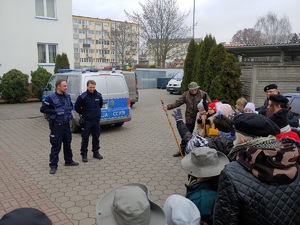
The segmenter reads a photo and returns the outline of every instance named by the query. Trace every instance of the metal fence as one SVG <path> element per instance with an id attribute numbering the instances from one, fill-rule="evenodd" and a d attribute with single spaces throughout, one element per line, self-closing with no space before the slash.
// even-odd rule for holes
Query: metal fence
<path id="1" fill-rule="evenodd" d="M 160 78 L 171 78 L 177 73 L 183 70 L 181 69 L 144 69 L 140 68 L 133 71 L 137 74 L 138 83 L 138 87 L 141 89 L 161 88 L 161 83 L 162 79 L 157 79 Z"/>

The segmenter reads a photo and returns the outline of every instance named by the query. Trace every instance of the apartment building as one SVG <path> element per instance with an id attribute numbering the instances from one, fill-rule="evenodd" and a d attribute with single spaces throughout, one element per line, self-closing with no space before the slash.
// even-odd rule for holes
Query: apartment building
<path id="1" fill-rule="evenodd" d="M 29 82 L 31 82 L 30 72 L 36 70 L 39 66 L 44 68 L 53 73 L 55 65 L 55 59 L 57 54 L 66 53 L 71 67 L 75 64 L 73 58 L 74 53 L 72 39 L 73 41 L 72 16 L 72 0 L 32 0 L 28 1 L 16 0 L 1 0 L 0 15 L 0 25 L 1 29 L 0 42 L 0 76 L 12 69 L 17 69 L 29 76 Z"/>
<path id="2" fill-rule="evenodd" d="M 96 68 L 100 69 L 114 65 L 133 65 L 138 63 L 138 46 L 139 42 L 138 35 L 138 25 L 133 23 L 116 21 L 109 19 L 103 19 L 73 15 L 73 32 L 74 54 L 74 69 L 87 68 Z M 124 36 L 124 40 L 122 42 L 118 37 Z"/>

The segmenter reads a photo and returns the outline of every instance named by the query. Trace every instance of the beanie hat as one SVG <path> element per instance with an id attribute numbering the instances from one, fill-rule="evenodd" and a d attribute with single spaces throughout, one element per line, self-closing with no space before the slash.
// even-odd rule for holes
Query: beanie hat
<path id="1" fill-rule="evenodd" d="M 210 108 L 214 110 L 215 112 L 216 110 L 216 104 L 218 101 L 219 100 L 215 100 L 215 101 L 208 104 L 208 108 Z"/>
<path id="2" fill-rule="evenodd" d="M 273 89 L 277 89 L 278 88 L 276 84 L 270 84 L 264 87 L 264 92 L 266 92 L 268 90 Z"/>
<path id="3" fill-rule="evenodd" d="M 279 126 L 279 128 L 283 128 L 287 126 L 288 126 L 288 122 L 287 117 L 288 110 L 286 109 L 281 109 L 277 112 L 272 114 L 269 118 L 271 120 Z"/>
<path id="4" fill-rule="evenodd" d="M 179 195 L 175 194 L 173 194 L 167 198 L 163 207 L 163 209 L 165 213 L 167 221 L 167 225 L 196 225 L 200 224 L 201 216 L 199 211 L 196 205 L 190 200 L 189 199 Z"/>
<path id="5" fill-rule="evenodd" d="M 224 105 L 224 103 L 222 104 L 218 104 L 216 108 L 217 108 L 217 113 L 225 116 L 229 116 L 230 114 L 234 113 L 233 109 L 232 109 L 231 105 L 230 105 L 226 103 Z"/>
<path id="6" fill-rule="evenodd" d="M 204 109 L 203 102 L 203 100 L 202 100 L 197 104 L 197 108 L 200 109 Z"/>
<path id="7" fill-rule="evenodd" d="M 271 120 L 265 116 L 260 114 L 252 113 L 247 113 L 243 114 L 240 114 L 234 117 L 233 123 L 236 130 L 236 131 L 240 133 L 248 136 L 261 137 L 266 137 L 270 135 L 275 135 L 280 133 L 280 128 Z"/>
<path id="8" fill-rule="evenodd" d="M 249 109 L 254 113 L 256 113 L 255 108 L 255 107 L 254 103 L 250 102 L 248 102 L 244 108 L 245 111 L 245 109 Z"/>

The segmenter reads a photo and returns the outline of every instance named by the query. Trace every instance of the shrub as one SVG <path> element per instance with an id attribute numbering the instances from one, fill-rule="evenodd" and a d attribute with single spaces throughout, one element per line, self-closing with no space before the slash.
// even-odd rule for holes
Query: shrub
<path id="1" fill-rule="evenodd" d="M 28 83 L 28 78 L 29 76 L 16 69 L 13 69 L 8 72 L 4 74 L 3 74 L 0 87 L 1 97 L 9 103 L 15 103 L 22 102 L 20 103 L 26 102 L 28 98 L 30 95 L 30 93 L 28 89 L 29 84 Z"/>
<path id="2" fill-rule="evenodd" d="M 43 89 L 42 89 L 47 83 L 51 75 L 47 70 L 42 67 L 37 67 L 39 68 L 35 71 L 31 71 L 32 92 L 33 96 L 34 97 L 38 98 L 41 100 L 43 92 Z"/>
<path id="3" fill-rule="evenodd" d="M 156 66 L 154 65 L 150 65 L 149 68 L 156 68 Z"/>

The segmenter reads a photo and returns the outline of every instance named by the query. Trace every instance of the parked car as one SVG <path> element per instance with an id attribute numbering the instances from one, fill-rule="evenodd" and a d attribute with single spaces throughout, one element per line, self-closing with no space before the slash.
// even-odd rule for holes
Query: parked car
<path id="1" fill-rule="evenodd" d="M 300 116 L 300 87 L 297 87 L 297 93 L 286 93 L 282 95 L 286 97 L 289 99 L 289 103 L 291 107 L 291 111 L 292 111 L 299 114 Z"/>
<path id="2" fill-rule="evenodd" d="M 78 96 L 82 93 L 86 91 L 87 87 L 86 88 L 87 81 L 91 79 L 96 82 L 96 87 L 97 91 L 101 93 L 103 98 L 103 106 L 101 110 L 101 118 L 100 125 L 114 125 L 118 127 L 122 126 L 126 122 L 131 120 L 130 105 L 129 93 L 126 81 L 123 74 L 117 73 L 118 72 L 113 73 L 110 71 L 102 71 L 94 72 L 84 71 L 86 72 L 68 70 L 64 71 L 63 70 L 59 73 L 55 74 L 51 76 L 44 90 L 43 96 L 43 100 L 51 93 L 55 91 L 55 84 L 57 79 L 63 79 L 67 81 L 68 87 L 67 91 L 70 95 L 73 103 L 74 104 Z M 73 119 L 71 122 L 71 128 L 72 132 L 76 132 L 80 131 L 79 120 L 79 115 L 73 109 L 72 113 L 73 115 Z"/>
<path id="3" fill-rule="evenodd" d="M 167 83 L 166 88 L 167 92 L 170 92 L 170 94 L 181 94 L 181 85 L 184 74 L 184 73 L 185 72 L 181 71 L 177 73 L 176 73 L 174 77 Z"/>
<path id="4" fill-rule="evenodd" d="M 139 97 L 138 86 L 138 82 L 136 73 L 131 71 L 115 71 L 124 75 L 129 91 L 129 97 L 131 102 L 131 106 L 133 106 L 137 101 L 138 103 Z"/>

